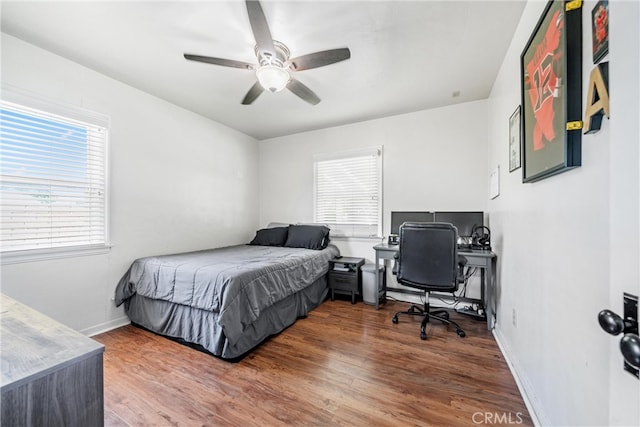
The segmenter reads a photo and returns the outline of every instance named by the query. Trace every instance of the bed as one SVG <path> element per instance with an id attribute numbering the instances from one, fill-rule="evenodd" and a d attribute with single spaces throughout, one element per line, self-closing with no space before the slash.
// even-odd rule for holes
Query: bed
<path id="1" fill-rule="evenodd" d="M 132 323 L 159 334 L 196 346 L 224 359 L 239 359 L 271 335 L 278 333 L 306 315 L 326 298 L 327 292 L 326 274 L 328 270 L 329 260 L 339 255 L 339 250 L 328 242 L 328 230 L 323 226 L 324 240 L 308 239 L 310 229 L 319 236 L 318 228 L 309 226 L 278 227 L 289 238 L 275 237 L 273 229 L 258 231 L 254 240 L 249 244 L 185 253 L 142 258 L 134 261 L 117 285 L 115 295 L 116 305 L 124 304 L 125 311 Z M 291 240 L 292 235 L 305 237 Z"/>

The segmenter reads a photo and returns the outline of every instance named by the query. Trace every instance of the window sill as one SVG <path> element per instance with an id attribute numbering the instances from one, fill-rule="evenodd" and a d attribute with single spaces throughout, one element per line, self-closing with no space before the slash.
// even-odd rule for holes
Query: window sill
<path id="1" fill-rule="evenodd" d="M 381 236 L 362 236 L 352 235 L 354 236 L 346 235 L 334 235 L 330 234 L 330 239 L 343 240 L 376 240 L 380 241 L 384 238 Z"/>
<path id="2" fill-rule="evenodd" d="M 6 252 L 0 254 L 0 264 L 4 265 L 20 263 L 41 261 L 48 260 L 105 254 L 110 252 L 111 245 L 92 245 L 88 246 L 84 246 L 60 248 L 30 250 Z"/>

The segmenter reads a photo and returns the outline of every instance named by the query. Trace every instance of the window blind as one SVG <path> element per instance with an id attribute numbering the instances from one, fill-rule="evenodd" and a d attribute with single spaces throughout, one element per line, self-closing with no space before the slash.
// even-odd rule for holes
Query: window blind
<path id="1" fill-rule="evenodd" d="M 86 121 L 77 118 L 83 114 L 75 111 L 73 118 L 55 114 L 2 100 L 0 104 L 0 232 L 1 252 L 6 253 L 10 252 L 59 248 L 107 246 L 107 231 L 106 150 L 108 127 L 108 120 L 95 120 L 96 115 L 86 114 Z"/>
<path id="2" fill-rule="evenodd" d="M 314 159 L 314 222 L 330 225 L 332 236 L 367 237 L 377 237 L 381 235 L 381 212 L 382 188 L 381 181 L 382 147 L 374 147 L 350 152 L 316 155 Z"/>

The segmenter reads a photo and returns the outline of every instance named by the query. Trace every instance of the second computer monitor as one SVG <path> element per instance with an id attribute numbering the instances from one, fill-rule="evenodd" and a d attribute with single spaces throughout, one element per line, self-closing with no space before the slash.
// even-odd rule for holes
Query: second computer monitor
<path id="1" fill-rule="evenodd" d="M 453 224 L 458 230 L 458 236 L 463 237 L 471 237 L 473 233 L 474 228 L 478 226 L 483 226 L 483 212 L 464 212 L 460 211 L 456 212 L 443 212 L 437 211 L 435 214 L 435 222 L 444 222 Z"/>

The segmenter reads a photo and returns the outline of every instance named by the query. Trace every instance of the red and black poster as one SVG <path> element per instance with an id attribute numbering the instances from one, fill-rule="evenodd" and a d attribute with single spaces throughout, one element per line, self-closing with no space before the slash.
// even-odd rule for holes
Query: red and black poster
<path id="1" fill-rule="evenodd" d="M 568 28 L 568 16 L 572 26 L 575 22 L 575 10 L 567 11 L 567 5 L 572 2 L 550 1 L 545 10 L 521 57 L 523 121 L 523 155 L 524 161 L 523 182 L 535 181 L 562 171 L 567 168 L 579 165 L 579 146 L 577 154 L 574 147 L 568 146 L 567 129 L 572 126 L 569 113 L 574 107 L 568 108 L 568 103 L 575 104 L 570 98 L 578 78 L 578 89 L 581 83 L 581 76 L 572 76 L 576 64 L 569 63 L 582 53 L 568 36 L 574 28 Z M 581 58 L 577 63 L 581 68 Z M 569 52 L 569 48 L 578 51 Z M 575 155 L 578 154 L 577 165 Z M 578 90 L 578 97 L 582 96 Z"/>
<path id="2" fill-rule="evenodd" d="M 608 53 L 608 48 L 609 32 L 608 25 L 609 19 L 608 0 L 600 0 L 592 10 L 592 39 L 593 63 L 596 64 Z"/>

